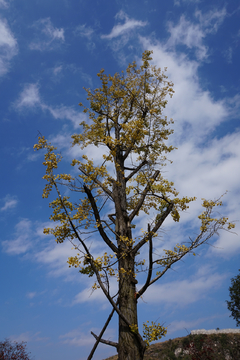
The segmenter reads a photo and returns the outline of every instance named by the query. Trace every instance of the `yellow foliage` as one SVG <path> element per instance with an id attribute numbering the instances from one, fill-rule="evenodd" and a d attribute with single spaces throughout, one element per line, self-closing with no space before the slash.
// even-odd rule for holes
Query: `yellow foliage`
<path id="1" fill-rule="evenodd" d="M 151 322 L 151 325 L 148 325 L 149 321 L 145 322 L 147 323 L 143 323 L 143 338 L 144 338 L 148 348 L 150 344 L 153 341 L 159 340 L 164 336 L 165 336 L 167 332 L 167 328 L 164 327 L 159 324 L 160 323 L 156 324 L 153 322 Z"/>
<path id="2" fill-rule="evenodd" d="M 128 327 L 130 327 L 130 331 L 137 334 L 138 332 L 138 328 L 137 324 L 133 324 Z"/>

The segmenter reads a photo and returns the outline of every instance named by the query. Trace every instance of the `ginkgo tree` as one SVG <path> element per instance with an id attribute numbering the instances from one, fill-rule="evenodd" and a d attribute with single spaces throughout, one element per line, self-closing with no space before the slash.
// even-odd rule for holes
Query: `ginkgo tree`
<path id="1" fill-rule="evenodd" d="M 42 195 L 46 199 L 54 188 L 58 197 L 49 203 L 53 211 L 50 218 L 55 224 L 54 228 L 44 228 L 44 233 L 54 235 L 58 244 L 69 239 L 74 245 L 77 254 L 68 259 L 68 264 L 79 269 L 80 273 L 94 278 L 92 285 L 93 290 L 100 288 L 109 302 L 112 311 L 99 335 L 93 334 L 96 339 L 96 343 L 87 359 L 91 359 L 99 342 L 116 347 L 119 360 L 142 360 L 147 346 L 151 341 L 159 339 L 166 334 L 166 328 L 153 322 L 143 324 L 143 335 L 139 333 L 137 310 L 138 299 L 177 262 L 203 244 L 221 229 L 229 230 L 235 226 L 225 217 L 215 216 L 215 208 L 222 205 L 221 199 L 214 201 L 203 200 L 203 213 L 199 215 L 200 225 L 198 235 L 182 244 L 177 244 L 172 248 L 164 250 L 162 254 L 156 255 L 153 251 L 158 234 L 166 218 L 171 216 L 175 222 L 179 221 L 181 212 L 187 209 L 189 205 L 195 198 L 179 197 L 173 183 L 164 178 L 162 169 L 167 160 L 167 155 L 175 148 L 169 144 L 168 138 L 174 132 L 171 128 L 173 121 L 166 118 L 163 113 L 168 97 L 174 95 L 173 84 L 166 76 L 166 67 L 163 71 L 151 64 L 151 51 L 145 51 L 142 56 L 142 63 L 140 67 L 134 62 L 128 66 L 125 72 L 117 73 L 113 76 L 105 74 L 104 69 L 99 72 L 100 87 L 94 90 L 86 89 L 89 108 L 80 103 L 84 113 L 88 114 L 88 121 L 81 122 L 79 133 L 72 135 L 72 146 L 79 147 L 79 158 L 73 159 L 71 165 L 76 168 L 70 174 L 56 172 L 62 157 L 51 144 L 41 135 L 34 147 L 37 151 L 44 148 L 46 173 L 43 177 L 47 182 Z M 101 338 L 114 312 L 119 316 L 119 334 L 117 343 Z M 106 246 L 102 254 L 94 256 L 88 239 L 100 241 Z M 138 286 L 138 271 L 144 269 L 146 274 L 145 284 Z M 98 161 L 87 157 L 88 149 L 94 146 L 98 155 Z M 146 246 L 148 250 L 147 260 L 138 260 L 142 251 L 146 253 Z M 62 187 L 66 187 L 69 195 L 64 197 Z M 102 161 L 99 161 L 99 154 L 102 154 Z"/>

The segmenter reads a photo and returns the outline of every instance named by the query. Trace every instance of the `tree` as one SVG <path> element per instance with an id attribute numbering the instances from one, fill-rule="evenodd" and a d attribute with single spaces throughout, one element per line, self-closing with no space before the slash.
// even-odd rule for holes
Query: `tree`
<path id="1" fill-rule="evenodd" d="M 11 343 L 10 340 L 6 339 L 4 342 L 0 342 L 0 360 L 30 360 L 29 353 L 26 352 L 26 344 L 25 342 L 17 343 L 18 342 Z"/>
<path id="2" fill-rule="evenodd" d="M 199 217 L 201 223 L 199 234 L 185 244 L 178 244 L 172 249 L 164 250 L 163 255 L 157 256 L 153 254 L 154 245 L 161 227 L 167 217 L 171 216 L 177 223 L 180 218 L 180 212 L 185 210 L 195 198 L 179 197 L 173 183 L 164 178 L 161 170 L 167 160 L 166 155 L 174 149 L 167 141 L 173 130 L 169 127 L 173 122 L 162 115 L 167 102 L 167 96 L 171 97 L 174 92 L 172 83 L 165 74 L 166 70 L 162 71 L 151 64 L 151 51 L 144 51 L 142 58 L 142 64 L 139 69 L 135 62 L 129 65 L 124 73 L 107 76 L 102 69 L 98 75 L 102 86 L 94 90 L 86 89 L 87 99 L 90 103 L 90 109 L 81 104 L 83 112 L 88 114 L 89 121 L 81 123 L 82 132 L 72 135 L 72 145 L 80 147 L 81 151 L 92 145 L 103 154 L 101 162 L 94 161 L 84 154 L 78 159 L 73 159 L 71 165 L 77 167 L 78 172 L 76 176 L 64 173 L 55 174 L 62 155 L 55 153 L 56 148 L 49 143 L 44 136 L 39 136 L 38 144 L 33 147 L 37 150 L 45 149 L 45 160 L 46 174 L 42 177 L 47 181 L 42 197 L 47 198 L 54 187 L 57 193 L 57 198 L 49 203 L 53 210 L 51 220 L 57 223 L 55 227 L 43 229 L 46 234 L 53 234 L 57 242 L 62 243 L 66 238 L 71 241 L 78 253 L 68 259 L 69 266 L 79 267 L 79 272 L 96 278 L 92 289 L 101 288 L 112 307 L 112 311 L 100 335 L 93 334 L 98 341 L 88 358 L 90 360 L 99 341 L 117 348 L 119 360 L 131 360 L 142 359 L 146 348 L 150 341 L 160 339 L 166 332 L 166 328 L 156 323 L 144 323 L 143 338 L 138 331 L 137 301 L 151 285 L 161 278 L 171 267 L 176 262 L 210 239 L 220 229 L 230 229 L 235 226 L 225 217 L 214 217 L 214 208 L 223 205 L 220 199 L 214 201 L 203 200 L 204 211 Z M 119 333 L 118 344 L 101 338 L 115 310 L 119 319 Z M 94 257 L 88 239 L 90 235 L 96 236 L 106 245 L 106 251 L 100 256 Z M 147 273 L 145 283 L 140 289 L 136 288 L 138 271 L 143 268 Z M 138 260 L 138 256 L 146 244 L 149 248 L 148 260 Z M 66 187 L 73 197 L 61 196 L 61 187 Z M 118 285 L 118 292 L 113 295 L 110 284 L 115 280 Z M 140 215 L 145 227 L 141 233 L 138 219 Z"/>
<path id="3" fill-rule="evenodd" d="M 229 316 L 232 317 L 236 320 L 237 324 L 237 328 L 240 324 L 240 273 L 237 276 L 231 279 L 231 285 L 233 285 L 229 287 L 230 297 L 231 300 L 230 301 L 226 301 L 228 306 L 229 312 L 230 310 L 232 314 Z M 240 272 L 240 268 L 239 271 Z"/>

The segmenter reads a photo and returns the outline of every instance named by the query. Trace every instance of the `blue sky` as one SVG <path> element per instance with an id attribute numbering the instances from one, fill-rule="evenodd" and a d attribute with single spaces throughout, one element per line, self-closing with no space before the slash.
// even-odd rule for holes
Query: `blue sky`
<path id="1" fill-rule="evenodd" d="M 175 120 L 171 143 L 179 148 L 168 156 L 174 161 L 165 168 L 165 176 L 174 183 L 181 195 L 197 196 L 197 200 L 182 217 L 178 225 L 167 219 L 159 249 L 168 248 L 195 235 L 198 224 L 197 216 L 201 211 L 201 198 L 217 198 L 228 190 L 221 213 L 236 221 L 236 233 L 240 234 L 239 180 L 240 176 L 240 132 L 239 127 L 240 93 L 240 7 L 238 1 L 188 0 L 100 0 L 60 0 L 56 2 L 49 0 L 0 0 L 0 77 L 1 99 L 0 118 L 1 134 L 0 243 L 1 294 L 0 299 L 0 341 L 6 337 L 19 341 L 26 341 L 36 360 L 65 359 L 85 360 L 94 342 L 89 331 L 99 332 L 111 310 L 100 291 L 91 294 L 89 279 L 81 276 L 76 269 L 69 269 L 66 260 L 74 252 L 70 243 L 56 244 L 51 237 L 42 235 L 43 227 L 49 223 L 50 211 L 47 200 L 42 199 L 43 177 L 42 155 L 32 151 L 39 131 L 59 149 L 64 157 L 63 164 L 66 173 L 71 171 L 69 164 L 77 152 L 69 146 L 71 134 L 80 130 L 78 125 L 85 117 L 77 103 L 87 104 L 84 87 L 96 88 L 99 84 L 96 74 L 102 67 L 110 74 L 123 70 L 135 59 L 138 63 L 144 49 L 153 50 L 153 63 L 159 67 L 167 67 L 169 79 L 173 81 L 175 93 L 168 103 L 165 114 Z M 188 257 L 176 266 L 158 283 L 154 284 L 139 302 L 139 328 L 145 320 L 161 322 L 169 327 L 166 339 L 182 336 L 195 329 L 236 328 L 226 304 L 231 277 L 235 276 L 239 270 L 240 236 L 224 232 L 198 251 L 196 257 Z M 105 337 L 114 341 L 117 337 L 117 321 L 115 317 L 110 324 Z M 101 345 L 94 358 L 101 359 L 114 354 L 114 349 Z M 95 159 L 100 155 L 91 148 L 88 153 Z"/>

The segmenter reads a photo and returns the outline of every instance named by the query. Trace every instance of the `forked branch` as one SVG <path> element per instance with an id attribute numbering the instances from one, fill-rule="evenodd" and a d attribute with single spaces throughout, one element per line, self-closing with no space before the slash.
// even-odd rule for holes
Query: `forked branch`
<path id="1" fill-rule="evenodd" d="M 148 183 L 145 188 L 135 208 L 129 216 L 129 221 L 131 222 L 136 215 L 137 215 L 141 208 L 143 204 L 145 199 L 148 192 L 151 187 L 151 185 L 152 184 Z M 160 172 L 158 169 L 153 175 L 151 179 L 152 180 L 156 180 Z"/>
<path id="2" fill-rule="evenodd" d="M 100 336 L 96 336 L 93 332 L 91 332 L 92 334 L 96 339 L 97 340 L 94 345 L 87 359 L 87 360 L 91 360 L 97 347 L 100 341 L 101 342 L 107 343 L 103 340 L 101 341 L 101 339 L 114 313 L 115 309 L 113 308 L 104 326 L 99 335 Z M 118 303 L 118 298 L 116 304 L 117 305 Z M 113 344 L 117 344 L 118 343 L 113 343 Z M 115 346 L 116 345 L 112 345 L 113 346 Z M 111 344 L 107 344 L 110 345 Z"/>
<path id="3" fill-rule="evenodd" d="M 111 191 L 103 185 L 101 181 L 100 181 L 96 178 L 92 180 L 94 181 L 94 182 L 101 187 L 101 188 L 113 201 L 113 195 Z M 89 175 L 85 170 L 80 167 L 78 168 L 85 176 L 89 176 Z"/>
<path id="4" fill-rule="evenodd" d="M 99 233 L 107 245 L 111 248 L 113 252 L 118 253 L 118 248 L 114 245 L 105 232 L 102 226 L 102 225 L 98 209 L 94 198 L 92 194 L 90 189 L 85 185 L 83 187 L 85 192 L 87 195 L 92 207 L 97 225 Z"/>
<path id="5" fill-rule="evenodd" d="M 155 233 L 156 233 L 164 221 L 171 212 L 173 208 L 174 204 L 173 202 L 170 202 L 167 208 L 164 212 L 160 217 L 154 227 L 151 232 L 154 234 Z M 146 236 L 137 244 L 136 245 L 133 249 L 133 253 L 136 254 L 139 250 L 148 240 L 148 234 L 146 234 Z"/>
<path id="6" fill-rule="evenodd" d="M 99 342 L 112 346 L 118 348 L 118 343 L 103 339 L 102 339 L 95 334 L 91 331 L 91 334 L 96 338 L 94 339 L 99 340 Z"/>

